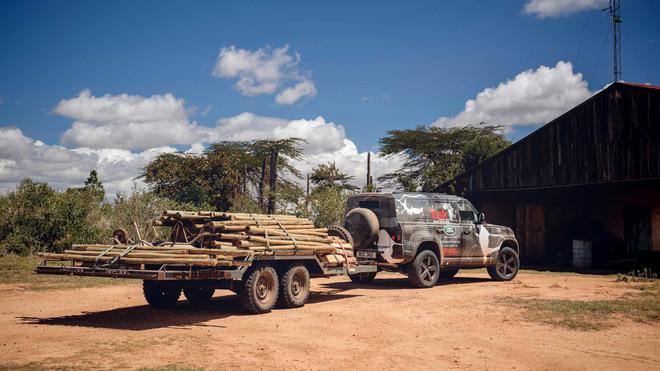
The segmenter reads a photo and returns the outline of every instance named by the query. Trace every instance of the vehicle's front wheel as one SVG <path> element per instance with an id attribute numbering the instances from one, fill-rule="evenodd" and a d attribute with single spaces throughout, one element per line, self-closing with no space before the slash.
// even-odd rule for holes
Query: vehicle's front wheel
<path id="1" fill-rule="evenodd" d="M 285 308 L 294 308 L 304 306 L 309 297 L 310 291 L 310 277 L 308 269 L 303 265 L 294 265 L 285 272 L 280 281 L 279 306 Z"/>
<path id="2" fill-rule="evenodd" d="M 516 251 L 509 247 L 503 247 L 499 252 L 497 259 L 496 265 L 487 267 L 487 270 L 491 278 L 498 281 L 508 281 L 513 279 L 518 274 L 520 262 L 519 261 L 519 257 Z"/>
<path id="3" fill-rule="evenodd" d="M 373 282 L 376 276 L 377 272 L 371 272 L 367 273 L 361 273 L 349 275 L 349 277 L 353 283 L 356 283 L 365 284 Z"/>
<path id="4" fill-rule="evenodd" d="M 187 287 L 183 289 L 184 295 L 189 302 L 194 305 L 200 305 L 205 304 L 209 302 L 213 296 L 215 289 L 211 288 L 201 287 Z"/>
<path id="5" fill-rule="evenodd" d="M 165 309 L 174 307 L 180 297 L 181 291 L 181 287 L 169 282 L 146 280 L 143 283 L 143 291 L 146 301 L 153 307 L 157 309 Z"/>
<path id="6" fill-rule="evenodd" d="M 240 293 L 242 306 L 251 313 L 257 314 L 270 312 L 276 303 L 279 292 L 279 285 L 278 276 L 274 268 L 270 266 L 262 266 L 246 273 L 243 278 L 243 286 Z"/>
<path id="7" fill-rule="evenodd" d="M 416 257 L 408 267 L 408 278 L 411 283 L 417 287 L 422 288 L 426 288 L 433 287 L 437 282 L 439 278 L 440 268 L 438 257 L 433 251 L 427 250 L 422 250 Z"/>

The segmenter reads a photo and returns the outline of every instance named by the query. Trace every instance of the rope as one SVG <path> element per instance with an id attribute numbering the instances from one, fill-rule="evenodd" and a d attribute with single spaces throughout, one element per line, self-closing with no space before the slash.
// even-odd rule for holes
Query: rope
<path id="1" fill-rule="evenodd" d="M 268 231 L 265 227 L 264 229 L 264 233 L 266 241 L 266 250 L 270 251 L 271 249 L 270 243 L 269 242 Z M 250 217 L 252 217 L 256 225 L 261 228 L 262 226 L 257 217 L 253 214 L 249 214 Z"/>
<path id="2" fill-rule="evenodd" d="M 298 248 L 297 241 L 281 223 L 282 222 L 275 220 L 273 217 L 273 219 L 284 232 L 291 240 L 293 242 L 294 248 L 295 249 L 297 250 Z"/>
<path id="3" fill-rule="evenodd" d="M 129 253 L 139 246 L 138 244 L 133 244 L 135 245 L 128 246 L 125 251 L 124 251 L 110 260 L 110 261 L 103 265 L 104 266 L 110 266 L 112 265 L 123 257 L 124 257 Z"/>
<path id="4" fill-rule="evenodd" d="M 92 268 L 96 268 L 101 258 L 106 254 L 112 250 L 115 246 L 111 246 L 103 251 L 95 258 L 94 263 Z"/>

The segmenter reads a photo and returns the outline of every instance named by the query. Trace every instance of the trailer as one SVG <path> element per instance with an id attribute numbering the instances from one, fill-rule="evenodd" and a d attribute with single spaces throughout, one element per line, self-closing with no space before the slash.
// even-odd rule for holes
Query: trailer
<path id="1" fill-rule="evenodd" d="M 325 233 L 332 237 L 309 237 L 316 233 L 309 229 L 286 228 L 282 222 L 265 234 L 265 239 L 250 233 L 264 233 L 260 228 L 252 228 L 252 232 L 238 231 L 231 220 L 246 220 L 237 215 L 223 216 L 226 226 L 233 226 L 233 232 L 220 234 L 201 226 L 191 233 L 184 233 L 182 221 L 191 220 L 192 214 L 187 219 L 178 212 L 179 218 L 171 231 L 173 235 L 179 227 L 187 240 L 189 235 L 191 241 L 177 241 L 176 237 L 169 241 L 151 245 L 142 241 L 132 244 L 127 242 L 125 230 L 117 230 L 113 236 L 115 245 L 78 245 L 81 249 L 66 250 L 64 254 L 42 254 L 42 263 L 35 268 L 37 274 L 102 277 L 143 280 L 143 291 L 145 299 L 152 307 L 161 309 L 174 307 L 182 294 L 191 304 L 202 304 L 210 301 L 216 289 L 230 290 L 239 295 L 242 306 L 250 313 L 266 313 L 276 306 L 283 308 L 303 307 L 310 296 L 310 278 L 345 275 L 352 278 L 374 274 L 377 270 L 375 254 L 359 251 L 346 251 L 343 246 L 352 246 L 352 239 L 349 233 L 341 227 L 327 227 Z M 270 218 L 250 216 L 261 227 L 266 227 Z M 338 245 L 343 255 L 327 253 Z M 328 248 L 315 240 L 319 238 L 328 238 Z M 188 254 L 174 256 L 169 249 L 180 250 Z M 200 256 L 188 253 L 203 254 L 211 260 L 192 259 Z M 344 258 L 340 263 L 328 261 L 332 257 Z M 276 236 L 279 230 L 286 232 L 286 236 Z M 218 225 L 223 222 L 211 221 L 209 226 Z M 228 239 L 234 240 L 231 245 L 226 245 Z M 235 246 L 248 246 L 244 249 L 239 249 Z M 203 266 L 213 260 L 212 266 Z M 180 243 L 187 243 L 185 250 Z M 303 244 L 317 244 L 309 247 Z"/>

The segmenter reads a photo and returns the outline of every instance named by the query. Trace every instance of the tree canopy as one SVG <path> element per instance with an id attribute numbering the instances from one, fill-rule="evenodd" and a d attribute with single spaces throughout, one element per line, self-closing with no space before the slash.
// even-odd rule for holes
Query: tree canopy
<path id="1" fill-rule="evenodd" d="M 401 156 L 404 161 L 403 167 L 394 172 L 383 175 L 379 179 L 387 186 L 408 191 L 433 191 L 442 183 L 449 180 L 510 145 L 509 141 L 503 136 L 501 126 L 479 125 L 448 128 L 421 126 L 411 129 L 388 131 L 386 136 L 379 140 L 380 153 L 385 156 Z"/>
<path id="2" fill-rule="evenodd" d="M 325 164 L 320 164 L 313 169 L 310 178 L 311 183 L 315 185 L 315 191 L 325 190 L 331 188 L 353 191 L 359 188 L 349 183 L 354 177 L 344 173 L 339 170 L 334 162 L 329 162 Z"/>

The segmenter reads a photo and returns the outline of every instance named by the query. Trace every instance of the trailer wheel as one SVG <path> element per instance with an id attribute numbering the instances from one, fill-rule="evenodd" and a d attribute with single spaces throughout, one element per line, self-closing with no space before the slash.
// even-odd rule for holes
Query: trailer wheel
<path id="1" fill-rule="evenodd" d="M 168 282 L 145 280 L 143 283 L 143 291 L 145 299 L 151 306 L 157 309 L 165 309 L 174 307 L 180 297 L 181 291 L 181 287 Z"/>
<path id="2" fill-rule="evenodd" d="M 201 287 L 187 287 L 183 289 L 184 295 L 189 302 L 194 305 L 200 305 L 205 304 L 209 302 L 213 296 L 215 289 L 211 288 Z"/>
<path id="3" fill-rule="evenodd" d="M 310 292 L 310 275 L 308 269 L 303 265 L 294 265 L 285 272 L 280 281 L 280 293 L 278 303 L 280 307 L 287 308 L 295 308 L 304 306 L 308 299 Z"/>
<path id="4" fill-rule="evenodd" d="M 244 276 L 243 287 L 240 294 L 242 306 L 251 313 L 257 314 L 270 312 L 277 302 L 279 285 L 277 273 L 273 267 L 269 266 L 261 266 L 249 272 Z"/>

